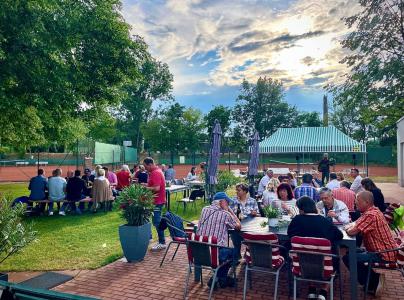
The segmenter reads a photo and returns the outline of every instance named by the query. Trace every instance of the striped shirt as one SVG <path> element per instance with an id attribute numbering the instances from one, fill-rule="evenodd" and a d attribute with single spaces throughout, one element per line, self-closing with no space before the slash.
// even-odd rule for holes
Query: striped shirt
<path id="1" fill-rule="evenodd" d="M 204 207 L 202 211 L 198 226 L 197 234 L 203 236 L 213 236 L 217 238 L 218 242 L 217 244 L 221 246 L 226 246 L 228 239 L 228 229 L 234 229 L 237 223 L 233 218 L 230 212 L 224 210 L 215 202 L 213 202 L 212 205 Z"/>
<path id="2" fill-rule="evenodd" d="M 345 203 L 348 208 L 349 211 L 351 212 L 355 210 L 355 199 L 356 197 L 355 192 L 345 187 L 341 187 L 337 189 L 335 189 L 332 191 L 334 198 L 339 200 Z"/>
<path id="3" fill-rule="evenodd" d="M 381 211 L 377 207 L 372 206 L 366 211 L 362 215 L 355 223 L 355 228 L 361 232 L 363 236 L 363 242 L 365 247 L 367 251 L 376 252 L 396 248 L 397 244 L 394 240 L 392 234 L 388 225 Z M 388 261 L 397 261 L 396 252 L 389 252 L 387 253 L 382 253 L 381 256 L 382 259 Z"/>
<path id="4" fill-rule="evenodd" d="M 291 217 L 293 217 L 299 214 L 299 210 L 297 206 L 296 205 L 296 199 L 292 199 L 290 200 L 284 201 L 277 199 L 271 203 L 272 206 L 277 208 L 280 209 L 283 215 L 291 215 Z M 282 208 L 282 204 L 285 204 L 288 209 L 287 210 Z"/>
<path id="5" fill-rule="evenodd" d="M 295 198 L 298 199 L 303 196 L 307 196 L 314 200 L 316 202 L 320 201 L 319 200 L 319 195 L 316 189 L 317 188 L 315 188 L 309 184 L 306 183 L 302 183 L 302 185 L 296 188 L 294 192 L 295 194 Z"/>

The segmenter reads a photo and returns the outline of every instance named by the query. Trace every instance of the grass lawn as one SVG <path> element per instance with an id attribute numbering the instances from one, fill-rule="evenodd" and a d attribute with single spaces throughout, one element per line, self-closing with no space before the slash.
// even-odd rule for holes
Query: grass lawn
<path id="1" fill-rule="evenodd" d="M 32 271 L 55 270 L 78 269 L 93 269 L 109 263 L 121 257 L 122 253 L 119 241 L 118 232 L 118 226 L 124 223 L 118 211 L 106 213 L 85 213 L 81 216 L 76 215 L 58 216 L 60 215 L 33 217 L 26 220 L 34 222 L 34 228 L 37 232 L 37 241 L 29 245 L 21 252 L 9 258 L 0 265 L 0 271 Z M 0 184 L 0 193 L 9 193 L 14 197 L 28 195 L 27 183 L 13 183 L 11 184 Z M 205 205 L 202 201 L 198 201 L 196 213 L 189 205 L 185 214 L 180 206 L 178 212 L 184 219 L 191 220 L 199 219 L 201 208 Z M 171 196 L 171 206 L 174 213 L 177 207 L 175 195 Z M 153 239 L 156 240 L 157 234 L 153 227 Z M 178 199 L 182 196 L 179 192 Z"/>

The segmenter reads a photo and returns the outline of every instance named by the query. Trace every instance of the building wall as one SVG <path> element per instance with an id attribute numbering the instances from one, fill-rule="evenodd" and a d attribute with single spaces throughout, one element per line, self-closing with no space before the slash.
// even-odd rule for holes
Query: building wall
<path id="1" fill-rule="evenodd" d="M 397 123 L 397 156 L 398 176 L 398 182 L 400 186 L 404 187 L 404 117 L 402 117 Z"/>

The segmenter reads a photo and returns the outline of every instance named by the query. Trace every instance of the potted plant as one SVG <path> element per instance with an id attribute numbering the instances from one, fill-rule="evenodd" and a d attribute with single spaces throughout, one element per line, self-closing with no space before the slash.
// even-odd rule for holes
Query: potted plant
<path id="1" fill-rule="evenodd" d="M 268 225 L 271 227 L 277 227 L 278 225 L 278 223 L 279 209 L 270 205 L 267 206 L 262 209 L 265 215 L 268 219 Z"/>
<path id="2" fill-rule="evenodd" d="M 125 188 L 116 199 L 116 205 L 118 205 L 121 210 L 121 216 L 127 223 L 119 226 L 119 236 L 124 255 L 128 262 L 135 262 L 143 260 L 147 250 L 151 234 L 151 226 L 150 219 L 154 206 L 154 200 L 153 193 L 145 187 L 138 184 L 134 184 Z"/>
<path id="3" fill-rule="evenodd" d="M 35 240 L 36 232 L 32 230 L 32 225 L 25 222 L 23 222 L 23 218 L 25 210 L 25 205 L 20 203 L 13 206 L 13 199 L 9 194 L 7 196 L 0 194 L 0 264 L 8 258 L 22 250 L 26 245 Z M 8 281 L 8 277 L 7 273 L 0 273 L 0 280 Z"/>

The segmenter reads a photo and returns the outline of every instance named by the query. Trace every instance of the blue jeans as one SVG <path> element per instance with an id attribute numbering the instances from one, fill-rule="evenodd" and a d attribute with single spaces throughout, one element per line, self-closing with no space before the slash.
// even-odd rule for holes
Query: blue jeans
<path id="1" fill-rule="evenodd" d="M 160 244 L 165 244 L 165 240 L 164 231 L 159 229 L 159 225 L 161 220 L 162 209 L 164 205 L 165 204 L 158 204 L 160 205 L 155 205 L 153 212 L 152 222 L 153 222 L 154 227 L 155 227 L 158 234 L 158 239 Z"/>
<path id="2" fill-rule="evenodd" d="M 237 256 L 235 249 L 221 248 L 219 248 L 219 263 L 221 264 L 226 261 L 230 262 L 219 269 L 217 275 L 218 279 L 226 279 L 228 272 L 232 265 L 233 261 L 235 261 Z"/>

